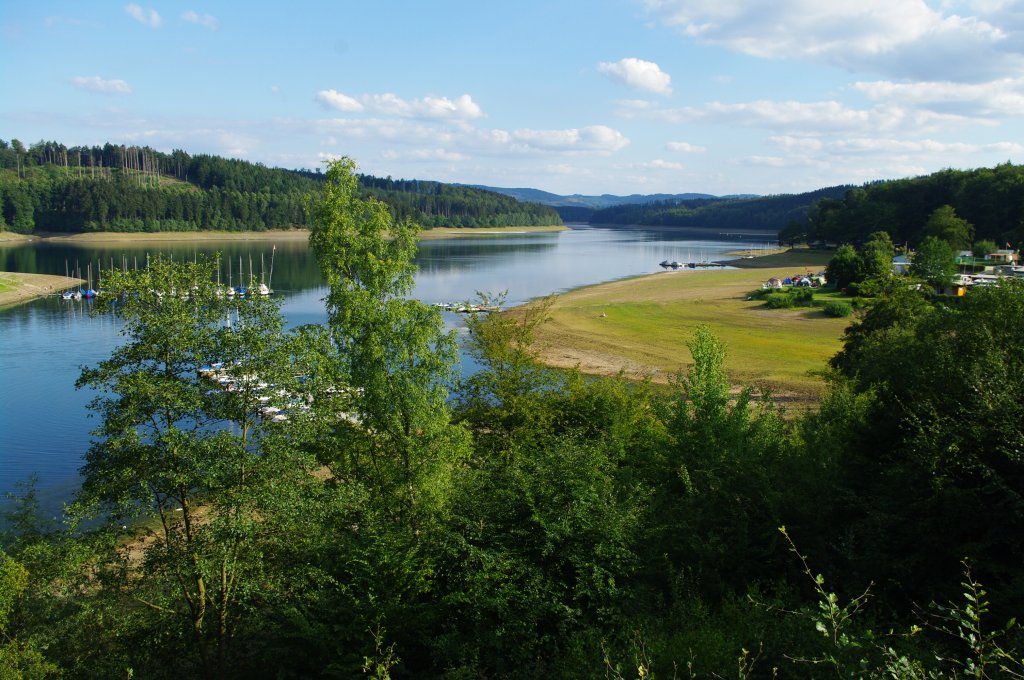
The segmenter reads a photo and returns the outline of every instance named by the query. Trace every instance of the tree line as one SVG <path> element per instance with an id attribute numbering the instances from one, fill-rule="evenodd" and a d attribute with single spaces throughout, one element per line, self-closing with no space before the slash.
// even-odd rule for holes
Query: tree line
<path id="1" fill-rule="evenodd" d="M 72 232 L 109 231 L 139 232 L 216 230 L 253 231 L 309 227 L 309 197 L 323 186 L 323 172 L 270 168 L 262 164 L 208 155 L 191 155 L 178 149 L 169 154 L 146 147 L 115 145 L 69 147 L 55 142 L 42 142 L 26 147 L 18 140 L 0 141 L 0 228 L 22 233 L 43 230 Z M 364 175 L 360 177 L 361 195 L 376 197 L 388 204 L 395 219 L 411 218 L 426 228 L 441 227 L 531 226 L 561 224 L 555 210 L 536 204 L 526 204 L 491 192 L 430 182 L 382 179 Z"/>
<path id="2" fill-rule="evenodd" d="M 850 187 L 836 186 L 796 195 L 780 195 L 751 198 L 712 198 L 677 201 L 659 201 L 641 204 L 628 204 L 597 210 L 590 214 L 589 221 L 593 224 L 634 225 L 766 230 L 778 231 L 791 222 L 805 222 L 809 211 L 814 204 L 824 198 L 843 196 Z"/>
<path id="3" fill-rule="evenodd" d="M 286 330 L 272 297 L 228 301 L 218 293 L 210 264 L 155 261 L 147 271 L 113 272 L 103 286 L 119 304 L 95 309 L 123 316 L 125 343 L 98 365 L 84 369 L 78 384 L 95 389 L 98 427 L 65 527 L 40 518 L 31 488 L 10 508 L 0 556 L 0 658 L 16 677 L 580 677 L 871 677 L 875 678 L 1020 677 L 1024 637 L 1012 621 L 1024 604 L 1024 289 L 1013 281 L 957 299 L 931 298 L 915 287 L 895 287 L 848 329 L 818 408 L 796 415 L 753 386 L 735 390 L 723 368 L 727 348 L 706 328 L 692 329 L 689 368 L 667 387 L 547 369 L 532 357 L 531 341 L 545 309 L 469 318 L 468 343 L 480 371 L 456 380 L 456 338 L 435 309 L 410 298 L 416 227 L 359 195 L 353 164 L 345 158 L 332 164 L 314 210 L 310 242 L 328 285 L 328 323 Z"/>
<path id="4" fill-rule="evenodd" d="M 856 243 L 865 241 L 871 233 L 886 231 L 895 243 L 915 246 L 928 235 L 926 226 L 935 211 L 941 208 L 950 209 L 972 227 L 970 237 L 995 242 L 1001 246 L 1006 243 L 1018 244 L 1024 241 L 1024 166 L 1005 163 L 994 167 L 965 170 L 948 169 L 922 177 L 870 183 L 847 191 L 845 196 L 824 198 L 811 210 L 805 223 L 791 225 L 779 236 L 782 241 L 800 240 Z"/>

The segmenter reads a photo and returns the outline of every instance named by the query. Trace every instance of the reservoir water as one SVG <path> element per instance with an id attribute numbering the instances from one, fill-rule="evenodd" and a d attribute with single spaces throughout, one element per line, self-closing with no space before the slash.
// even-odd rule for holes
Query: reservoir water
<path id="1" fill-rule="evenodd" d="M 52 296 L 0 311 L 0 496 L 36 474 L 37 489 L 44 506 L 54 507 L 71 497 L 78 485 L 78 469 L 97 422 L 89 417 L 88 404 L 93 395 L 74 386 L 82 367 L 96 365 L 120 340 L 118 320 L 108 315 L 89 315 L 89 301 L 65 301 Z M 421 241 L 414 296 L 428 303 L 475 300 L 477 291 L 496 293 L 507 291 L 507 305 L 589 284 L 660 271 L 660 261 L 723 261 L 736 249 L 766 244 L 769 235 L 749 235 L 739 242 L 692 231 L 651 231 L 579 228 L 553 233 L 485 235 Z M 200 253 L 221 253 L 225 283 L 229 267 L 237 284 L 239 261 L 248 279 L 251 265 L 256 277 L 269 277 L 273 252 L 272 288 L 283 297 L 282 311 L 289 325 L 326 322 L 323 300 L 326 290 L 313 256 L 305 242 L 241 241 L 71 245 L 45 241 L 0 248 L 0 270 L 63 275 L 67 266 L 73 273 L 77 263 L 84 275 L 90 262 L 94 275 L 98 266 L 144 266 L 147 253 L 191 260 Z M 458 315 L 446 314 L 446 323 L 459 328 Z M 691 271 L 665 275 L 700 275 Z"/>

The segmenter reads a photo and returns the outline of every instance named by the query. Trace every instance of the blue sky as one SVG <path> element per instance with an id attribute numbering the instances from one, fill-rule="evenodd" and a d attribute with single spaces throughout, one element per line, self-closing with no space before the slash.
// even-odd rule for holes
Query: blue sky
<path id="1" fill-rule="evenodd" d="M 0 4 L 0 138 L 80 144 L 122 143 L 224 155 L 290 168 L 312 168 L 333 156 L 352 156 L 364 172 L 384 176 L 543 189 L 558 193 L 790 193 L 827 186 L 1024 161 L 1024 0 L 860 0 L 856 3 L 827 0 L 550 0 L 501 3 L 484 0 L 376 0 L 321 2 L 64 2 L 39 0 Z"/>

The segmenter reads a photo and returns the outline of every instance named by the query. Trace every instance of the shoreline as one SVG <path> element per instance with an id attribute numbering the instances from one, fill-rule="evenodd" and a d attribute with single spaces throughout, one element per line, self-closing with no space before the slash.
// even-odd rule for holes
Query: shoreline
<path id="1" fill-rule="evenodd" d="M 139 232 L 91 232 L 87 233 L 41 232 L 27 235 L 0 231 L 0 245 L 19 245 L 43 241 L 65 243 L 70 245 L 99 243 L 201 241 L 308 241 L 309 229 L 289 230 L 241 231 Z M 502 235 L 555 232 L 569 230 L 564 224 L 538 227 L 500 227 L 468 228 L 442 227 L 421 231 L 417 237 L 422 240 L 487 235 Z"/>
<path id="2" fill-rule="evenodd" d="M 11 307 L 41 297 L 54 294 L 67 289 L 84 284 L 84 280 L 80 279 L 61 276 L 38 274 L 30 274 L 15 272 L 0 272 L 0 282 L 4 289 L 0 291 L 0 309 Z"/>

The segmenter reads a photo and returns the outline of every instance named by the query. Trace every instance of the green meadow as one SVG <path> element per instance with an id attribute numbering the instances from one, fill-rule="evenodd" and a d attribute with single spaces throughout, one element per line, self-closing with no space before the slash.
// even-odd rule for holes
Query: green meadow
<path id="1" fill-rule="evenodd" d="M 692 360 L 687 345 L 698 325 L 707 325 L 727 346 L 726 367 L 733 382 L 738 385 L 754 384 L 800 400 L 817 398 L 824 385 L 820 372 L 840 347 L 842 334 L 851 319 L 831 318 L 816 308 L 768 309 L 762 301 L 747 298 L 771 276 L 783 277 L 807 271 L 804 266 L 792 265 L 781 268 L 669 272 L 582 288 L 554 298 L 547 315 L 551 318 L 537 330 L 537 345 L 542 361 L 563 366 L 579 365 L 585 373 L 614 374 L 625 368 L 627 375 L 650 375 L 657 380 L 686 369 Z"/>

